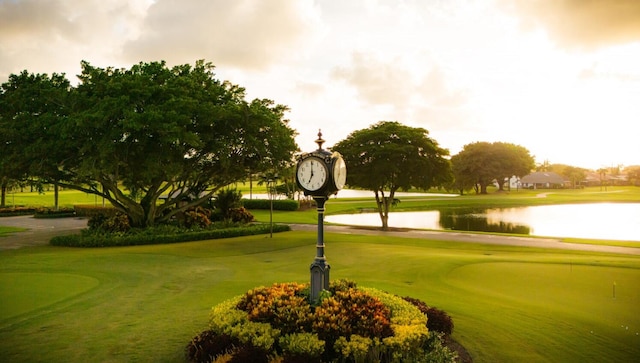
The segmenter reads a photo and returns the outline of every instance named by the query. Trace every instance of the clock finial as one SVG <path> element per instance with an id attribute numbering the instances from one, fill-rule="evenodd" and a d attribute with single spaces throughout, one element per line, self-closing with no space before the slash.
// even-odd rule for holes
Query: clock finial
<path id="1" fill-rule="evenodd" d="M 322 150 L 322 144 L 326 141 L 322 139 L 322 133 L 320 128 L 318 133 L 318 135 L 317 133 L 318 139 L 315 141 L 318 145 L 318 150 Z"/>

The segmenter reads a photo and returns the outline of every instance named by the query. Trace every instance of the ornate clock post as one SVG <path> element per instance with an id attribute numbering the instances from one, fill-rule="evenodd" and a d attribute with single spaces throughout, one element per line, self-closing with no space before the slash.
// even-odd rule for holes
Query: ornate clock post
<path id="1" fill-rule="evenodd" d="M 330 267 L 324 255 L 324 219 L 325 203 L 331 194 L 335 194 L 344 187 L 346 180 L 346 166 L 341 155 L 336 152 L 332 153 L 322 148 L 324 141 L 319 130 L 317 141 L 318 149 L 312 152 L 302 154 L 298 160 L 296 172 L 296 183 L 303 191 L 306 196 L 311 196 L 317 204 L 318 222 L 316 256 L 310 267 L 311 277 L 311 301 L 315 302 L 319 297 L 321 291 L 329 288 L 329 273 Z"/>

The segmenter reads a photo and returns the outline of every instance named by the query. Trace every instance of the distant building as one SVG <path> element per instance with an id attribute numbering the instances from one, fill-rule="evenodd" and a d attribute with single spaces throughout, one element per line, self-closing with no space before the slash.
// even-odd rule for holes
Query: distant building
<path id="1" fill-rule="evenodd" d="M 535 189 L 551 189 L 562 188 L 570 184 L 570 181 L 566 180 L 558 174 L 553 172 L 534 172 L 521 178 L 520 183 L 522 188 Z"/>

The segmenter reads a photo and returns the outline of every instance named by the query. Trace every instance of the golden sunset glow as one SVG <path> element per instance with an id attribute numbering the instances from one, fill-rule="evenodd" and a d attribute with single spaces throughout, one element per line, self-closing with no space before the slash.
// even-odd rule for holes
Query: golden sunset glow
<path id="1" fill-rule="evenodd" d="M 328 147 L 355 131 L 381 120 L 392 120 L 429 130 L 431 136 L 454 155 L 466 144 L 478 141 L 504 141 L 527 147 L 538 163 L 546 161 L 594 169 L 611 166 L 640 164 L 640 145 L 637 141 L 640 105 L 640 0 L 492 0 L 410 1 L 255 0 L 237 1 L 154 0 L 74 1 L 0 0 L 0 82 L 25 69 L 34 73 L 64 72 L 74 84 L 83 59 L 97 66 L 129 67 L 140 61 L 166 60 L 171 66 L 205 59 L 217 65 L 217 76 L 246 88 L 249 98 L 268 98 L 290 107 L 291 126 L 299 132 L 298 143 L 303 150 L 313 149 L 318 128 L 323 130 Z"/>

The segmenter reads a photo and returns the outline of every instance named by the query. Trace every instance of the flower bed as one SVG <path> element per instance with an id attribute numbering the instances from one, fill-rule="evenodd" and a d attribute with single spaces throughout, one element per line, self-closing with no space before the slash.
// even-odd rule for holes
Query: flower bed
<path id="1" fill-rule="evenodd" d="M 400 297 L 370 288 L 357 287 L 354 282 L 340 280 L 331 284 L 329 291 L 323 291 L 318 302 L 311 303 L 309 297 L 309 284 L 287 283 L 275 284 L 270 287 L 260 287 L 215 306 L 212 310 L 209 329 L 193 339 L 187 347 L 187 354 L 190 361 L 205 362 L 362 362 L 454 362 L 457 355 L 441 345 L 442 334 L 427 330 L 427 316 L 411 302 Z"/>

